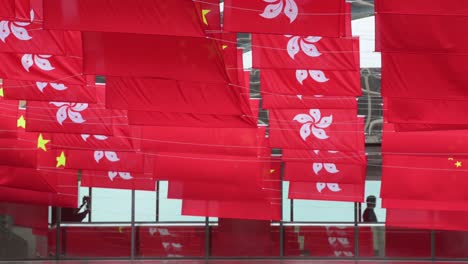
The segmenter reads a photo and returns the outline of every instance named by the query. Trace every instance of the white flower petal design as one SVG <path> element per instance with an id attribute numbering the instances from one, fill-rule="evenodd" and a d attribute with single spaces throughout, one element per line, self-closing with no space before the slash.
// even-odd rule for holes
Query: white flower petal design
<path id="1" fill-rule="evenodd" d="M 109 137 L 102 135 L 94 135 L 94 139 L 95 138 L 98 140 L 102 140 L 100 141 L 105 140 Z"/>
<path id="2" fill-rule="evenodd" d="M 294 0 L 286 0 L 286 6 L 285 4 L 284 14 L 290 19 L 290 23 L 295 22 L 293 21 L 297 18 L 298 12 L 298 8 Z"/>
<path id="3" fill-rule="evenodd" d="M 25 28 L 18 26 L 15 25 L 15 23 L 12 23 L 11 26 L 11 31 L 18 39 L 23 40 L 29 40 L 33 38 L 30 36 Z M 28 24 L 29 26 L 29 23 Z"/>
<path id="4" fill-rule="evenodd" d="M 321 121 L 315 124 L 315 125 L 320 128 L 327 128 L 332 124 L 333 120 L 333 116 L 331 114 L 330 116 L 324 117 L 320 120 Z"/>
<path id="5" fill-rule="evenodd" d="M 115 177 L 116 177 L 118 173 L 116 172 L 109 171 L 108 174 L 109 179 L 112 181 L 113 181 Z"/>
<path id="6" fill-rule="evenodd" d="M 182 247 L 183 246 L 179 243 L 172 243 L 172 246 L 176 249 L 181 249 Z"/>
<path id="7" fill-rule="evenodd" d="M 314 126 L 312 126 L 312 131 L 313 135 L 319 139 L 325 139 L 329 138 L 324 129 L 317 128 Z"/>
<path id="8" fill-rule="evenodd" d="M 30 13 L 30 21 L 33 22 L 35 17 L 34 12 L 31 8 Z"/>
<path id="9" fill-rule="evenodd" d="M 112 151 L 105 151 L 104 154 L 107 159 L 112 162 L 116 162 L 120 160 L 118 157 L 117 153 Z"/>
<path id="10" fill-rule="evenodd" d="M 281 12 L 283 8 L 283 0 L 282 0 L 277 3 L 278 4 L 273 4 L 267 5 L 262 14 L 259 15 L 263 17 L 265 18 L 270 19 L 277 17 Z M 268 2 L 270 1 L 266 1 L 264 2 Z M 271 1 L 270 3 L 272 3 Z"/>
<path id="11" fill-rule="evenodd" d="M 170 245 L 170 243 L 168 242 L 162 242 L 162 244 L 165 250 L 168 250 Z"/>
<path id="12" fill-rule="evenodd" d="M 328 237 L 328 241 L 330 245 L 332 245 L 336 243 L 337 238 L 335 237 Z"/>
<path id="13" fill-rule="evenodd" d="M 330 191 L 335 192 L 340 192 L 342 190 L 339 185 L 338 183 L 327 183 L 327 186 Z"/>
<path id="14" fill-rule="evenodd" d="M 319 154 L 320 150 L 313 150 L 313 151 L 317 156 Z"/>
<path id="15" fill-rule="evenodd" d="M 288 42 L 287 47 L 287 51 L 289 55 L 293 60 L 295 56 L 300 50 L 299 47 L 299 36 L 293 36 Z"/>
<path id="16" fill-rule="evenodd" d="M 63 120 L 64 122 L 67 118 L 67 106 L 63 106 L 59 108 L 56 114 L 56 116 L 57 120 L 60 125 L 63 125 Z"/>
<path id="17" fill-rule="evenodd" d="M 341 245 L 345 246 L 345 247 L 350 245 L 348 238 L 344 237 L 339 237 L 338 240 Z"/>
<path id="18" fill-rule="evenodd" d="M 68 107 L 69 103 L 59 102 L 50 102 L 50 104 L 52 104 L 57 107 L 60 107 L 66 105 L 67 105 Z"/>
<path id="19" fill-rule="evenodd" d="M 307 70 L 296 70 L 296 78 L 301 85 L 303 85 L 303 81 L 307 78 Z"/>
<path id="20" fill-rule="evenodd" d="M 133 178 L 129 172 L 119 172 L 119 176 L 123 179 L 125 180 L 129 180 L 133 179 Z"/>
<path id="21" fill-rule="evenodd" d="M 318 173 L 322 170 L 323 166 L 323 164 L 321 163 L 313 163 L 313 170 L 316 175 L 318 175 Z"/>
<path id="22" fill-rule="evenodd" d="M 24 22 L 14 21 L 16 22 L 12 22 L 17 26 L 24 27 L 30 25 L 30 23 L 28 22 Z"/>
<path id="23" fill-rule="evenodd" d="M 76 112 L 73 111 L 69 108 L 67 112 L 68 114 L 68 116 L 72 122 L 81 124 L 82 123 L 86 122 L 85 121 L 80 113 Z"/>
<path id="24" fill-rule="evenodd" d="M 61 90 L 66 90 L 68 87 L 63 84 L 55 83 L 50 83 L 51 87 L 55 89 L 56 90 L 63 91 Z"/>
<path id="25" fill-rule="evenodd" d="M 326 184 L 324 183 L 316 183 L 316 187 L 318 192 L 321 193 L 322 191 L 326 186 Z"/>
<path id="26" fill-rule="evenodd" d="M 307 123 L 303 125 L 302 126 L 300 130 L 300 135 L 301 137 L 304 141 L 308 138 L 306 137 L 309 137 L 311 133 L 311 128 L 310 130 L 311 124 L 309 123 Z"/>
<path id="27" fill-rule="evenodd" d="M 32 58 L 32 54 L 24 54 L 21 59 L 21 61 L 22 65 L 27 72 L 29 72 L 29 70 L 33 65 L 34 63 Z"/>
<path id="28" fill-rule="evenodd" d="M 302 101 L 303 99 L 303 95 L 296 95 L 298 99 Z"/>
<path id="29" fill-rule="evenodd" d="M 157 228 L 152 228 L 154 227 L 150 228 L 149 227 L 149 232 L 151 236 L 155 236 L 153 235 L 157 232 Z"/>
<path id="30" fill-rule="evenodd" d="M 161 236 L 169 236 L 170 234 L 169 230 L 165 228 L 159 228 L 158 231 Z"/>
<path id="31" fill-rule="evenodd" d="M 292 119 L 302 124 L 310 122 L 313 122 L 314 121 L 309 115 L 305 114 L 299 114 L 297 115 Z"/>
<path id="32" fill-rule="evenodd" d="M 47 58 L 47 56 L 41 55 L 35 55 L 34 57 L 34 61 L 36 65 L 36 66 L 45 71 L 50 71 L 54 69 L 55 69 L 51 64 L 46 58 Z"/>
<path id="33" fill-rule="evenodd" d="M 87 139 L 91 136 L 88 134 L 81 134 L 82 139 L 85 141 L 87 141 Z"/>
<path id="34" fill-rule="evenodd" d="M 309 70 L 309 73 L 312 78 L 313 79 L 318 82 L 323 83 L 329 81 L 329 80 L 325 75 L 323 71 L 319 70 Z"/>
<path id="35" fill-rule="evenodd" d="M 95 151 L 94 154 L 94 158 L 97 163 L 99 163 L 99 162 L 104 156 L 104 152 L 102 151 Z"/>
<path id="36" fill-rule="evenodd" d="M 305 42 L 306 41 L 301 41 L 300 43 L 302 51 L 308 56 L 313 57 L 319 57 L 321 54 L 318 50 L 316 46 L 314 44 Z"/>
<path id="37" fill-rule="evenodd" d="M 46 82 L 36 82 L 36 85 L 38 89 L 42 92 L 43 92 L 44 88 L 49 84 Z"/>
<path id="38" fill-rule="evenodd" d="M 331 163 L 325 163 L 323 164 L 326 171 L 333 174 L 338 173 L 339 171 L 336 166 L 335 164 Z"/>
<path id="39" fill-rule="evenodd" d="M 304 40 L 310 43 L 315 43 L 321 40 L 322 37 L 318 36 L 309 36 L 304 39 Z"/>
<path id="40" fill-rule="evenodd" d="M 71 109 L 74 111 L 76 111 L 80 112 L 86 109 L 87 109 L 88 105 L 87 103 L 76 103 L 71 105 Z"/>
<path id="41" fill-rule="evenodd" d="M 10 34 L 9 23 L 8 21 L 0 21 L 0 38 L 4 43 L 6 39 Z"/>
<path id="42" fill-rule="evenodd" d="M 321 117 L 321 113 L 319 109 L 311 109 L 309 112 L 309 113 L 313 118 L 314 122 L 319 122 L 319 121 Z"/>

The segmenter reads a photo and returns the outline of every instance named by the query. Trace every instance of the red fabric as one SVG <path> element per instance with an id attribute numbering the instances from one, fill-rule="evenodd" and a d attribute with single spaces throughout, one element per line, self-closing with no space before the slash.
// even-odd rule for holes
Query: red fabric
<path id="1" fill-rule="evenodd" d="M 465 88 L 468 84 L 468 77 L 466 74 L 468 67 L 465 63 L 468 58 L 468 56 L 463 54 L 452 54 L 404 53 L 382 53 L 382 76 L 386 76 L 382 80 L 382 95 L 389 97 L 418 98 L 437 99 L 458 99 L 467 95 Z M 444 93 L 440 92 L 439 87 L 444 87 Z M 421 43 L 426 41 L 418 41 Z"/>
<path id="2" fill-rule="evenodd" d="M 196 11 L 195 7 L 192 1 L 182 0 L 165 0 L 156 2 L 151 0 L 138 0 L 130 2 L 126 1 L 116 0 L 103 1 L 87 0 L 48 0 L 44 2 L 44 27 L 48 29 L 91 31 L 122 32 L 145 34 L 149 34 L 195 36 L 204 36 L 200 22 L 200 16 Z"/>
<path id="3" fill-rule="evenodd" d="M 359 70 L 359 39 L 353 38 L 342 39 L 336 38 L 325 38 L 309 36 L 305 37 L 299 36 L 268 35 L 252 34 L 252 42 L 253 68 L 294 69 L 308 69 L 331 70 Z"/>
<path id="4" fill-rule="evenodd" d="M 433 208 L 430 210 L 439 211 L 468 211 L 468 206 L 465 201 L 446 201 L 424 200 L 416 200 L 414 199 L 410 200 L 402 199 L 393 199 L 387 198 L 382 201 L 382 207 L 390 209 L 401 209 L 410 210 L 422 208 Z"/>
<path id="5" fill-rule="evenodd" d="M 0 75 L 2 78 L 6 78 L 18 80 L 33 80 L 31 81 L 41 80 L 53 82 L 57 82 L 57 80 L 67 79 L 67 82 L 71 84 L 85 84 L 85 78 L 82 74 L 83 70 L 83 58 L 66 56 L 53 56 L 33 54 L 24 54 L 0 53 L 0 59 L 3 63 L 4 67 L 0 67 Z"/>
<path id="6" fill-rule="evenodd" d="M 205 256 L 205 227 L 179 227 L 167 226 L 150 227 L 143 226 L 137 227 L 139 240 L 138 250 L 139 256 L 144 257 L 201 257 Z"/>
<path id="7" fill-rule="evenodd" d="M 461 98 L 458 100 L 439 100 L 419 99 L 397 98 L 388 98 L 385 105 L 386 105 L 388 121 L 393 123 L 440 124 L 447 124 L 466 125 L 468 122 L 468 111 L 466 107 L 468 100 L 464 100 Z"/>
<path id="8" fill-rule="evenodd" d="M 397 123 L 399 124 L 394 124 L 395 130 L 395 131 L 400 132 L 406 132 L 427 131 L 433 131 L 456 130 L 467 129 L 468 127 L 467 125 L 459 124 L 428 124 L 417 124 Z"/>
<path id="9" fill-rule="evenodd" d="M 52 193 L 55 192 L 54 186 L 49 185 L 45 178 L 47 177 L 47 172 L 39 171 L 34 168 L 11 167 L 3 166 L 0 169 L 0 186 L 12 188 L 16 188 L 20 189 L 29 190 L 41 192 L 48 192 Z"/>
<path id="10" fill-rule="evenodd" d="M 200 15 L 201 21 L 201 25 L 203 30 L 207 31 L 207 33 L 212 33 L 209 31 L 221 31 L 221 15 L 220 4 L 218 0 L 205 0 L 207 1 L 195 2 L 194 3 L 197 9 L 198 14 Z"/>
<path id="11" fill-rule="evenodd" d="M 257 123 L 251 116 L 239 115 L 226 115 L 204 114 L 178 113 L 150 112 L 148 111 L 128 111 L 128 116 L 129 124 L 133 125 L 150 126 L 188 127 L 220 128 L 248 128 L 257 127 Z"/>
<path id="12" fill-rule="evenodd" d="M 186 82 L 163 79 L 121 78 L 123 77 L 108 77 L 106 80 L 106 106 L 110 108 L 149 111 L 174 112 L 184 112 L 189 113 L 231 115 L 242 114 L 240 106 L 240 89 L 224 84 L 217 84 Z"/>
<path id="13" fill-rule="evenodd" d="M 89 171 L 85 170 L 82 171 L 81 186 L 96 187 L 101 188 L 124 189 L 136 190 L 151 191 L 156 191 L 156 183 L 151 173 L 146 174 L 142 173 L 137 173 L 123 174 L 125 177 L 130 175 L 131 179 L 125 179 L 120 176 L 120 172 Z"/>
<path id="14" fill-rule="evenodd" d="M 0 116 L 2 120 L 0 123 L 0 138 L 17 138 L 17 120 L 19 117 L 18 112 L 19 102 L 15 100 L 3 100 L 0 96 L 0 106 L 1 112 Z"/>
<path id="15" fill-rule="evenodd" d="M 252 32 L 282 34 L 296 34 L 300 35 L 311 34 L 321 36 L 341 37 L 346 35 L 345 24 L 345 2 L 338 0 L 328 0 L 314 1 L 310 0 L 300 1 L 269 1 L 271 2 L 262 1 L 226 0 L 224 7 L 225 12 L 224 16 L 225 30 L 237 32 Z"/>
<path id="16" fill-rule="evenodd" d="M 364 202 L 364 183 L 354 184 L 341 184 L 331 180 L 329 178 L 327 182 L 298 182 L 294 181 L 289 183 L 289 199 L 323 200 L 338 201 L 360 202 Z"/>
<path id="17" fill-rule="evenodd" d="M 321 182 L 332 181 L 340 183 L 353 184 L 357 184 L 361 183 L 365 180 L 366 170 L 366 165 L 361 165 L 349 164 L 343 163 L 339 161 L 331 161 L 323 163 L 319 162 L 314 163 L 294 162 L 285 162 L 285 172 L 284 179 L 289 181 L 310 182 Z"/>
<path id="18" fill-rule="evenodd" d="M 223 201 L 227 200 L 236 201 L 265 200 L 266 198 L 261 185 L 255 182 L 255 179 L 252 179 L 243 184 L 233 183 L 228 184 L 207 182 L 203 181 L 198 182 L 178 181 L 170 181 L 168 189 L 168 198 L 171 199 L 207 200 L 218 200 Z"/>
<path id="19" fill-rule="evenodd" d="M 5 0 L 0 3 L 0 19 L 17 20 L 23 21 L 25 22 L 30 21 L 30 11 L 33 10 L 35 14 L 35 16 L 38 20 L 42 20 L 42 0 Z"/>
<path id="20" fill-rule="evenodd" d="M 293 95 L 289 95 L 262 93 L 262 97 L 263 101 L 262 108 L 267 109 L 294 109 L 309 108 L 332 109 L 349 109 L 355 112 L 357 111 L 357 101 L 355 97 L 331 97 L 313 96 Z"/>
<path id="21" fill-rule="evenodd" d="M 460 231 L 436 231 L 435 234 L 435 256 L 442 258 L 465 258 L 468 256 L 468 252 L 465 250 L 467 246 L 467 233 Z"/>
<path id="22" fill-rule="evenodd" d="M 461 230 L 468 231 L 468 212 L 464 211 L 432 211 L 416 209 L 387 209 L 386 218 L 386 225 L 389 226 L 400 227 L 443 230 Z"/>
<path id="23" fill-rule="evenodd" d="M 241 183 L 250 179 L 260 177 L 263 169 L 263 161 L 255 157 L 218 155 L 213 155 L 189 153 L 160 153 L 155 157 L 154 164 L 154 175 L 159 180 L 205 181 L 225 183 Z"/>
<path id="24" fill-rule="evenodd" d="M 427 258 L 431 257 L 431 235 L 429 230 L 424 230 L 401 228 L 392 228 L 387 226 L 385 229 L 385 255 L 389 257 L 411 258 L 418 257 L 423 258 Z"/>
<path id="25" fill-rule="evenodd" d="M 335 162 L 352 164 L 361 165 L 365 165 L 367 161 L 366 153 L 362 152 L 348 152 L 326 151 L 311 150 L 291 149 L 282 149 L 282 160 L 286 162 Z"/>
<path id="26" fill-rule="evenodd" d="M 31 228 L 34 230 L 48 229 L 48 210 L 47 206 L 40 206 L 27 204 L 7 203 L 0 203 L 0 215 L 8 215 L 12 217 L 14 226 L 25 227 Z"/>
<path id="27" fill-rule="evenodd" d="M 88 103 L 96 103 L 96 85 L 89 85 L 67 84 L 60 81 L 54 82 L 28 81 L 22 81 L 6 79 L 3 79 L 3 83 L 4 95 L 6 99 L 26 100 L 37 101 L 59 101 L 65 98 L 70 101 Z"/>
<path id="28" fill-rule="evenodd" d="M 317 109 L 309 109 L 285 110 L 270 110 L 270 147 L 322 150 L 333 150 L 353 152 L 361 150 L 364 145 L 363 123 L 356 115 L 355 111 L 336 109 L 325 109 L 321 110 Z M 315 133 L 310 130 L 314 129 Z"/>
<path id="29" fill-rule="evenodd" d="M 416 0 L 409 2 L 402 0 L 396 0 L 391 2 L 384 0 L 377 0 L 376 3 L 376 7 L 382 12 L 388 13 L 407 14 L 422 15 L 420 14 L 445 15 L 468 15 L 468 7 L 466 1 L 460 0 L 434 1 L 429 3 L 423 0 Z"/>
<path id="30" fill-rule="evenodd" d="M 224 83 L 228 81 L 220 51 L 215 40 L 204 38 L 165 36 L 138 34 L 83 32 L 84 58 L 84 70 L 85 74 L 99 75 L 145 77 L 155 77 L 178 80 L 196 81 L 214 83 Z M 101 15 L 102 10 L 98 10 Z"/>
<path id="31" fill-rule="evenodd" d="M 234 155 L 243 156 L 241 155 L 255 156 L 265 147 L 259 137 L 260 129 L 256 128 L 212 128 L 190 127 L 157 127 L 145 126 L 141 128 L 141 150 L 147 153 L 167 152 L 219 154 L 226 155 Z"/>
<path id="32" fill-rule="evenodd" d="M 283 69 L 279 70 L 273 69 L 262 69 L 260 75 L 261 91 L 266 93 L 298 95 L 296 94 L 307 95 L 347 96 L 359 96 L 362 94 L 361 87 L 360 71 L 330 71 L 308 70 L 301 70 Z"/>
<path id="33" fill-rule="evenodd" d="M 0 166 L 7 166 L 20 167 L 35 168 L 37 164 L 36 154 L 37 150 L 36 136 L 32 135 L 33 136 L 28 136 L 19 140 L 15 139 L 5 138 L 0 138 Z"/>

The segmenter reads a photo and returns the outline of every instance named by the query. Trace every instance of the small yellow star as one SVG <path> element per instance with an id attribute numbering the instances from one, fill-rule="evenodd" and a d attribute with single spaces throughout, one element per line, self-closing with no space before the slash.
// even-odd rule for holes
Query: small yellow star
<path id="1" fill-rule="evenodd" d="M 457 168 L 462 167 L 462 162 L 461 161 L 458 161 L 454 164 Z"/>
<path id="2" fill-rule="evenodd" d="M 44 139 L 42 133 L 40 133 L 37 140 L 37 148 L 42 149 L 42 150 L 47 151 L 47 149 L 46 144 L 50 142 L 50 140 L 48 140 Z"/>
<path id="3" fill-rule="evenodd" d="M 207 25 L 208 25 L 208 20 L 207 22 L 206 15 L 210 12 L 212 11 L 208 9 L 202 9 L 202 15 L 203 23 Z"/>
<path id="4" fill-rule="evenodd" d="M 18 117 L 17 123 L 17 127 L 21 127 L 21 128 L 25 129 L 26 125 L 26 121 L 23 115 L 21 115 L 19 119 Z"/>
<path id="5" fill-rule="evenodd" d="M 222 45 L 222 48 L 223 50 L 227 48 L 229 46 L 227 45 Z"/>
<path id="6" fill-rule="evenodd" d="M 0 88 L 0 97 L 4 97 L 4 92 L 3 88 Z"/>
<path id="7" fill-rule="evenodd" d="M 274 173 L 275 171 L 275 169 L 270 169 L 270 173 Z"/>
<path id="8" fill-rule="evenodd" d="M 118 231 L 119 233 L 123 233 L 123 227 L 119 226 L 121 227 L 118 227 Z"/>
<path id="9" fill-rule="evenodd" d="M 62 151 L 60 155 L 61 156 L 56 157 L 57 164 L 56 165 L 57 168 L 61 166 L 65 167 L 66 165 L 66 157 L 63 151 Z"/>

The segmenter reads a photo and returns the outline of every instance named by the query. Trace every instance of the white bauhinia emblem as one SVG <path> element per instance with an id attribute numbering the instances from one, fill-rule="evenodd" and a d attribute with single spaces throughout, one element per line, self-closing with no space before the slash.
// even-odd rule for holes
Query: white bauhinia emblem
<path id="1" fill-rule="evenodd" d="M 94 158 L 97 163 L 99 163 L 101 159 L 105 157 L 108 161 L 112 162 L 116 162 L 120 160 L 116 152 L 112 151 L 103 151 L 98 150 L 94 151 Z"/>
<path id="2" fill-rule="evenodd" d="M 112 182 L 114 179 L 114 178 L 118 176 L 124 180 L 129 180 L 133 179 L 133 178 L 129 172 L 115 172 L 109 171 L 108 174 L 108 176 Z"/>
<path id="3" fill-rule="evenodd" d="M 92 135 L 94 138 L 101 141 L 105 140 L 109 137 L 102 135 Z M 91 135 L 87 134 L 81 134 L 82 139 L 85 141 L 87 141 L 87 140 Z"/>
<path id="4" fill-rule="evenodd" d="M 318 175 L 321 170 L 324 169 L 329 173 L 334 174 L 338 173 L 339 171 L 334 163 L 313 163 L 313 170 L 316 175 Z"/>
<path id="5" fill-rule="evenodd" d="M 322 83 L 329 81 L 330 80 L 326 77 L 324 72 L 319 70 L 296 70 L 296 78 L 298 82 L 302 85 L 303 85 L 303 81 L 307 79 L 309 76 L 314 80 L 317 82 Z"/>
<path id="6" fill-rule="evenodd" d="M 343 256 L 347 257 L 351 257 L 355 255 L 352 252 L 348 251 L 334 251 L 335 256 L 339 257 Z"/>
<path id="7" fill-rule="evenodd" d="M 5 43 L 7 38 L 9 37 L 11 33 L 18 39 L 21 40 L 26 41 L 32 39 L 28 32 L 24 27 L 29 26 L 34 19 L 34 13 L 32 9 L 30 12 L 30 22 L 23 22 L 17 21 L 13 22 L 5 20 L 0 21 L 0 40 L 1 40 Z"/>
<path id="8" fill-rule="evenodd" d="M 300 136 L 304 141 L 312 134 L 319 139 L 327 139 L 328 137 L 324 129 L 329 127 L 332 123 L 333 120 L 332 115 L 324 117 L 321 117 L 321 113 L 319 109 L 311 109 L 309 112 L 310 115 L 306 114 L 299 114 L 294 117 L 293 120 L 303 124 L 300 130 Z"/>
<path id="9" fill-rule="evenodd" d="M 272 19 L 277 17 L 283 12 L 289 19 L 291 24 L 297 17 L 298 13 L 298 9 L 297 5 L 294 0 L 263 0 L 264 2 L 269 3 L 265 8 L 263 12 L 259 15 L 267 19 Z"/>
<path id="10" fill-rule="evenodd" d="M 41 82 L 36 82 L 36 86 L 43 94 L 43 90 L 49 85 L 54 89 L 58 91 L 62 91 L 67 89 L 68 87 L 63 84 L 59 83 L 55 83 Z"/>
<path id="11" fill-rule="evenodd" d="M 321 40 L 321 37 L 317 36 L 310 36 L 304 37 L 288 35 L 284 35 L 289 38 L 290 38 L 287 45 L 287 51 L 289 55 L 293 60 L 295 56 L 295 55 L 299 53 L 302 49 L 302 52 L 306 55 L 310 57 L 319 57 L 321 54 L 317 48 L 313 43 L 315 43 Z"/>
<path id="12" fill-rule="evenodd" d="M 83 118 L 80 112 L 84 111 L 88 107 L 88 103 L 81 103 L 49 102 L 59 108 L 56 114 L 56 116 L 57 120 L 60 125 L 63 125 L 63 123 L 68 117 L 73 123 L 77 123 L 80 124 L 86 122 Z"/>
<path id="13" fill-rule="evenodd" d="M 333 192 L 340 192 L 342 190 L 339 185 L 338 183 L 327 183 L 319 182 L 315 184 L 318 192 L 320 193 L 326 188 Z"/>
<path id="14" fill-rule="evenodd" d="M 46 71 L 50 71 L 55 69 L 48 60 L 52 55 L 44 55 L 28 54 L 24 54 L 21 59 L 21 61 L 22 65 L 27 72 L 29 72 L 29 69 L 34 65 L 35 65 L 40 69 Z"/>
<path id="15" fill-rule="evenodd" d="M 348 248 L 350 247 L 350 243 L 348 238 L 346 237 L 328 237 L 328 241 L 330 245 L 336 248 L 337 247 L 344 248 Z"/>

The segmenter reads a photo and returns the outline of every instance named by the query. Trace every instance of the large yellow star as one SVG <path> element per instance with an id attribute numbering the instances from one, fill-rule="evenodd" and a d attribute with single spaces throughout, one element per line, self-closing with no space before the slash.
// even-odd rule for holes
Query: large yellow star
<path id="1" fill-rule="evenodd" d="M 208 25 L 208 20 L 207 22 L 206 15 L 210 12 L 212 11 L 208 9 L 207 9 L 202 9 L 202 19 L 204 24 Z"/>
<path id="2" fill-rule="evenodd" d="M 18 117 L 17 123 L 17 127 L 21 127 L 21 128 L 25 129 L 26 125 L 26 121 L 23 115 L 21 115 L 19 119 Z"/>
<path id="3" fill-rule="evenodd" d="M 455 164 L 455 165 L 457 168 L 462 167 L 462 162 L 461 161 L 457 161 Z"/>
<path id="4" fill-rule="evenodd" d="M 47 149 L 46 144 L 50 142 L 50 140 L 48 140 L 44 139 L 42 133 L 40 133 L 37 140 L 37 148 L 42 149 L 42 150 L 47 151 Z"/>
<path id="5" fill-rule="evenodd" d="M 4 92 L 3 88 L 0 88 L 0 97 L 4 97 Z"/>
<path id="6" fill-rule="evenodd" d="M 66 157 L 63 151 L 62 151 L 60 155 L 61 156 L 56 157 L 57 164 L 56 165 L 57 168 L 61 166 L 65 167 L 66 165 Z"/>

